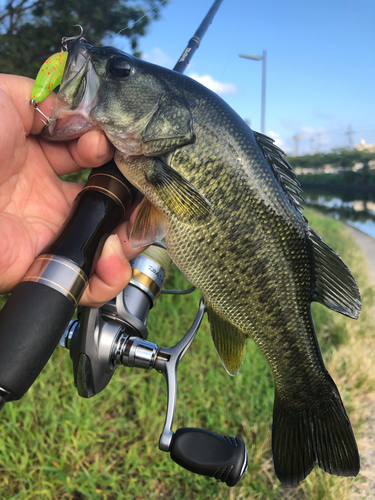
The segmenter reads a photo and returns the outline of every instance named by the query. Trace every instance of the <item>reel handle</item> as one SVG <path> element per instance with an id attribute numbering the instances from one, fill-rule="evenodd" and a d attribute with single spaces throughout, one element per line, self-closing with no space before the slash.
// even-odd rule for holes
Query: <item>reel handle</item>
<path id="1" fill-rule="evenodd" d="M 230 486 L 235 486 L 242 477 L 247 468 L 248 458 L 246 448 L 244 442 L 241 438 L 226 437 L 207 430 L 196 428 L 180 428 L 175 433 L 171 442 L 170 453 L 172 460 L 189 471 L 205 476 L 214 477 Z"/>
<path id="2" fill-rule="evenodd" d="M 33 383 L 47 362 L 67 327 L 87 283 L 106 238 L 126 217 L 126 213 L 135 196 L 136 190 L 120 173 L 112 160 L 104 166 L 93 170 L 85 186 L 75 199 L 69 215 L 62 228 L 53 241 L 34 262 L 21 282 L 16 286 L 0 314 L 0 398 L 6 401 L 20 399 Z"/>

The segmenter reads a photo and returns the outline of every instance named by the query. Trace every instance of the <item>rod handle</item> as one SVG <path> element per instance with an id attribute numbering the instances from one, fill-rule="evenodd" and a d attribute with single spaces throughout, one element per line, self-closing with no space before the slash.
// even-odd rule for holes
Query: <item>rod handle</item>
<path id="1" fill-rule="evenodd" d="M 170 453 L 171 458 L 179 465 L 190 471 L 198 474 L 216 478 L 230 486 L 235 486 L 242 477 L 246 470 L 248 461 L 246 448 L 243 440 L 238 437 L 231 437 L 223 436 L 207 430 L 196 428 L 181 428 L 176 431 L 171 442 Z"/>
<path id="2" fill-rule="evenodd" d="M 34 382 L 52 354 L 69 322 L 74 312 L 75 307 L 69 299 L 58 291 L 41 283 L 26 281 L 18 284 L 14 289 L 10 297 L 2 309 L 0 316 L 1 347 L 0 352 L 0 388 L 1 396 L 7 401 L 20 399 L 27 391 Z"/>
<path id="3" fill-rule="evenodd" d="M 44 367 L 67 327 L 99 256 L 106 237 L 124 220 L 130 218 L 128 213 L 137 191 L 126 180 L 112 161 L 92 172 L 85 186 L 75 199 L 69 215 L 60 231 L 44 251 L 36 258 L 23 279 L 15 288 L 0 314 L 0 408 L 4 401 L 20 399 L 30 387 Z"/>

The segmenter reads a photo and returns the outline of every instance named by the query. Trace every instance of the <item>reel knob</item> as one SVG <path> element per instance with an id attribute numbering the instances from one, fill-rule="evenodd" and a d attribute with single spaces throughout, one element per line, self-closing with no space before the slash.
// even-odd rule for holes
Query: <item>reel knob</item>
<path id="1" fill-rule="evenodd" d="M 174 433 L 170 448 L 170 455 L 173 461 L 179 465 L 192 472 L 202 475 L 213 477 L 225 483 L 229 486 L 235 486 L 242 477 L 247 468 L 248 458 L 244 441 L 238 437 L 226 437 L 207 430 L 196 428 L 180 428 Z"/>

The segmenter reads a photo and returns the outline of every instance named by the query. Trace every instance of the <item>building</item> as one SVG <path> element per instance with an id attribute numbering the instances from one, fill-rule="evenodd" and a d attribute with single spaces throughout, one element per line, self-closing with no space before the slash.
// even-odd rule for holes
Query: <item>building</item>
<path id="1" fill-rule="evenodd" d="M 354 149 L 360 151 L 366 151 L 375 153 L 375 144 L 366 144 L 364 139 L 361 139 L 360 144 L 354 146 Z"/>

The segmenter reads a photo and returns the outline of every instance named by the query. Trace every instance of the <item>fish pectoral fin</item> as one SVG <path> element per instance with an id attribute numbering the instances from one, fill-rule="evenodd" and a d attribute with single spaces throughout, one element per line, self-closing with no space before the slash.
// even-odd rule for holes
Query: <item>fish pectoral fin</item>
<path id="1" fill-rule="evenodd" d="M 193 122 L 188 103 L 181 97 L 171 92 L 167 92 L 161 96 L 158 107 L 156 111 L 142 133 L 141 137 L 144 147 L 144 154 L 147 156 L 155 156 L 164 154 L 184 145 L 194 142 L 195 136 L 193 129 Z"/>
<path id="2" fill-rule="evenodd" d="M 138 208 L 131 232 L 130 237 L 130 244 L 134 249 L 149 245 L 157 241 L 161 241 L 164 237 L 168 229 L 168 223 L 164 217 L 151 203 L 147 198 L 144 197 Z"/>
<path id="3" fill-rule="evenodd" d="M 356 282 L 349 269 L 339 256 L 313 229 L 309 227 L 309 243 L 312 250 L 315 280 L 312 289 L 311 300 L 321 303 L 331 309 L 352 318 L 357 319 L 361 308 L 361 302 L 359 290 Z"/>
<path id="4" fill-rule="evenodd" d="M 211 209 L 210 202 L 185 178 L 176 171 L 160 158 L 156 158 L 151 167 L 145 174 L 147 180 L 151 185 L 157 195 L 168 209 L 181 221 L 187 223 L 198 223 L 203 221 L 209 216 Z"/>
<path id="5" fill-rule="evenodd" d="M 208 305 L 207 309 L 209 322 L 213 341 L 217 352 L 227 372 L 232 376 L 237 375 L 242 365 L 245 356 L 246 348 L 246 338 L 244 334 L 229 322 L 221 317 Z"/>

